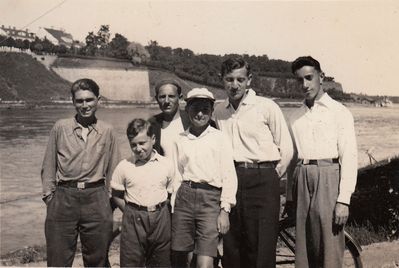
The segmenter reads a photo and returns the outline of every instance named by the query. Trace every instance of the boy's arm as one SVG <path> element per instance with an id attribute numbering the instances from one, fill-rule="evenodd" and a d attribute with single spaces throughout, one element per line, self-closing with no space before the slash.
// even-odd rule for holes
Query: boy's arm
<path id="1" fill-rule="evenodd" d="M 125 205 L 124 195 L 124 191 L 120 191 L 118 190 L 112 189 L 112 197 L 115 203 L 122 212 L 124 211 Z"/>
<path id="2" fill-rule="evenodd" d="M 235 198 L 237 190 L 237 177 L 234 165 L 233 155 L 233 151 L 230 144 L 226 141 L 229 139 L 224 139 L 221 143 L 220 167 L 221 171 L 220 173 L 222 177 L 222 183 L 221 202 L 220 207 L 227 212 L 230 212 L 231 207 L 236 204 L 236 198 Z"/>
<path id="3" fill-rule="evenodd" d="M 111 130 L 111 134 L 110 137 L 111 141 L 109 154 L 109 160 L 107 168 L 106 183 L 106 185 L 110 194 L 111 194 L 112 191 L 110 183 L 114 171 L 118 164 L 121 160 L 121 155 L 118 142 L 117 143 L 117 138 L 115 134 L 114 130 Z"/>

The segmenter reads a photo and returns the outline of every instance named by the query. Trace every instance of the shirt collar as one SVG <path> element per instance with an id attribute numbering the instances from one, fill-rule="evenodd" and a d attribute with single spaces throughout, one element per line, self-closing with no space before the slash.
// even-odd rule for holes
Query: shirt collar
<path id="1" fill-rule="evenodd" d="M 152 153 L 153 153 L 151 157 L 146 163 L 149 162 L 159 161 L 159 158 L 160 156 L 154 148 L 152 151 Z M 138 159 L 134 159 L 134 162 L 135 164 L 141 160 Z"/>
<path id="2" fill-rule="evenodd" d="M 241 101 L 239 107 L 242 104 L 252 104 L 256 102 L 255 98 L 254 97 L 256 96 L 256 92 L 251 88 L 248 88 Z M 227 108 L 231 105 L 228 98 L 224 101 L 224 107 Z"/>
<path id="3" fill-rule="evenodd" d="M 323 106 L 327 108 L 330 108 L 333 102 L 333 100 L 326 92 L 319 98 L 321 99 L 315 100 L 315 101 L 314 105 Z M 307 109 L 308 110 L 310 110 L 306 104 L 306 100 L 303 100 L 303 107 Z"/>
<path id="4" fill-rule="evenodd" d="M 190 139 L 198 139 L 208 134 L 209 133 L 216 131 L 216 129 L 214 128 L 209 124 L 207 128 L 202 132 L 200 136 L 198 136 L 198 137 L 190 133 L 190 127 L 181 134 L 184 136 L 185 136 Z"/>
<path id="5" fill-rule="evenodd" d="M 97 123 L 97 118 L 95 118 L 95 120 L 92 124 L 88 125 L 89 132 L 92 132 L 90 131 L 94 130 L 99 133 L 99 129 Z M 73 122 L 73 128 L 72 130 L 74 131 L 79 128 L 80 129 L 84 128 L 83 127 L 77 120 L 75 115 Z"/>

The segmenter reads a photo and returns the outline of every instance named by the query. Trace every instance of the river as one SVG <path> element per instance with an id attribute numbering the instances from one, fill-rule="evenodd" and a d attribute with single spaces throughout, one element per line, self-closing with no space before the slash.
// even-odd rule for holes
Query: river
<path id="1" fill-rule="evenodd" d="M 1 254 L 26 246 L 39 245 L 45 244 L 44 233 L 45 206 L 41 199 L 41 188 L 40 169 L 50 129 L 56 120 L 74 115 L 74 108 L 68 109 L 38 109 L 26 110 L 20 109 L 0 110 L 0 155 L 1 159 L 0 174 L 0 204 L 1 226 L 0 235 L 1 241 L 0 250 Z M 378 161 L 399 152 L 399 105 L 392 108 L 382 108 L 360 107 L 350 107 L 355 119 L 355 126 L 358 139 L 359 157 L 359 166 L 367 165 L 370 159 L 364 152 L 374 146 L 373 155 Z M 125 158 L 131 152 L 125 136 L 125 129 L 129 121 L 137 116 L 146 118 L 156 113 L 158 109 L 131 108 L 100 108 L 97 114 L 99 118 L 113 125 L 116 130 L 122 153 Z M 284 108 L 283 111 L 286 115 L 294 111 L 294 108 Z"/>

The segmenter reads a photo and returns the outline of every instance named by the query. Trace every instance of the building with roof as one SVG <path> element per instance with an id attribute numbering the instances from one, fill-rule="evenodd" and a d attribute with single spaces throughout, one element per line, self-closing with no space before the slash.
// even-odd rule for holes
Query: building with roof
<path id="1" fill-rule="evenodd" d="M 74 43 L 75 47 L 80 42 L 74 42 L 73 38 L 71 34 L 66 32 L 62 29 L 56 29 L 52 28 L 40 27 L 37 33 L 37 36 L 42 39 L 46 38 L 47 39 L 55 45 L 59 46 L 63 45 L 68 48 L 70 48 Z"/>
<path id="2" fill-rule="evenodd" d="M 0 35 L 11 37 L 15 40 L 19 39 L 20 40 L 27 40 L 31 42 L 34 41 L 36 36 L 35 33 L 29 32 L 29 30 L 28 29 L 22 30 L 20 30 L 15 27 L 8 26 L 8 27 L 1 25 L 0 30 Z"/>

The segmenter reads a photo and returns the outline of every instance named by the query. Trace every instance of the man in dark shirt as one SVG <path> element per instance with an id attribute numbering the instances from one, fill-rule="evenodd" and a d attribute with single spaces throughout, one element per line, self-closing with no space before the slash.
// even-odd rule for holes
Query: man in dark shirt
<path id="1" fill-rule="evenodd" d="M 72 84 L 71 90 L 73 102 L 77 112 L 75 117 L 57 121 L 52 129 L 44 158 L 41 172 L 43 191 L 43 199 L 47 206 L 47 214 L 45 224 L 45 232 L 47 247 L 47 266 L 72 266 L 75 253 L 78 235 L 80 235 L 84 265 L 92 267 L 102 267 L 108 265 L 107 258 L 113 223 L 112 212 L 109 200 L 109 182 L 113 171 L 120 159 L 116 137 L 111 126 L 97 119 L 95 115 L 100 97 L 98 85 L 92 79 L 81 79 Z"/>
<path id="2" fill-rule="evenodd" d="M 190 123 L 187 113 L 183 110 L 179 110 L 179 101 L 182 96 L 182 89 L 180 85 L 177 81 L 170 79 L 160 80 L 155 87 L 155 97 L 161 111 L 162 112 L 150 118 L 149 121 L 153 126 L 156 139 L 154 147 L 160 154 L 167 157 L 171 155 L 174 147 L 173 146 L 180 133 L 187 129 Z"/>

